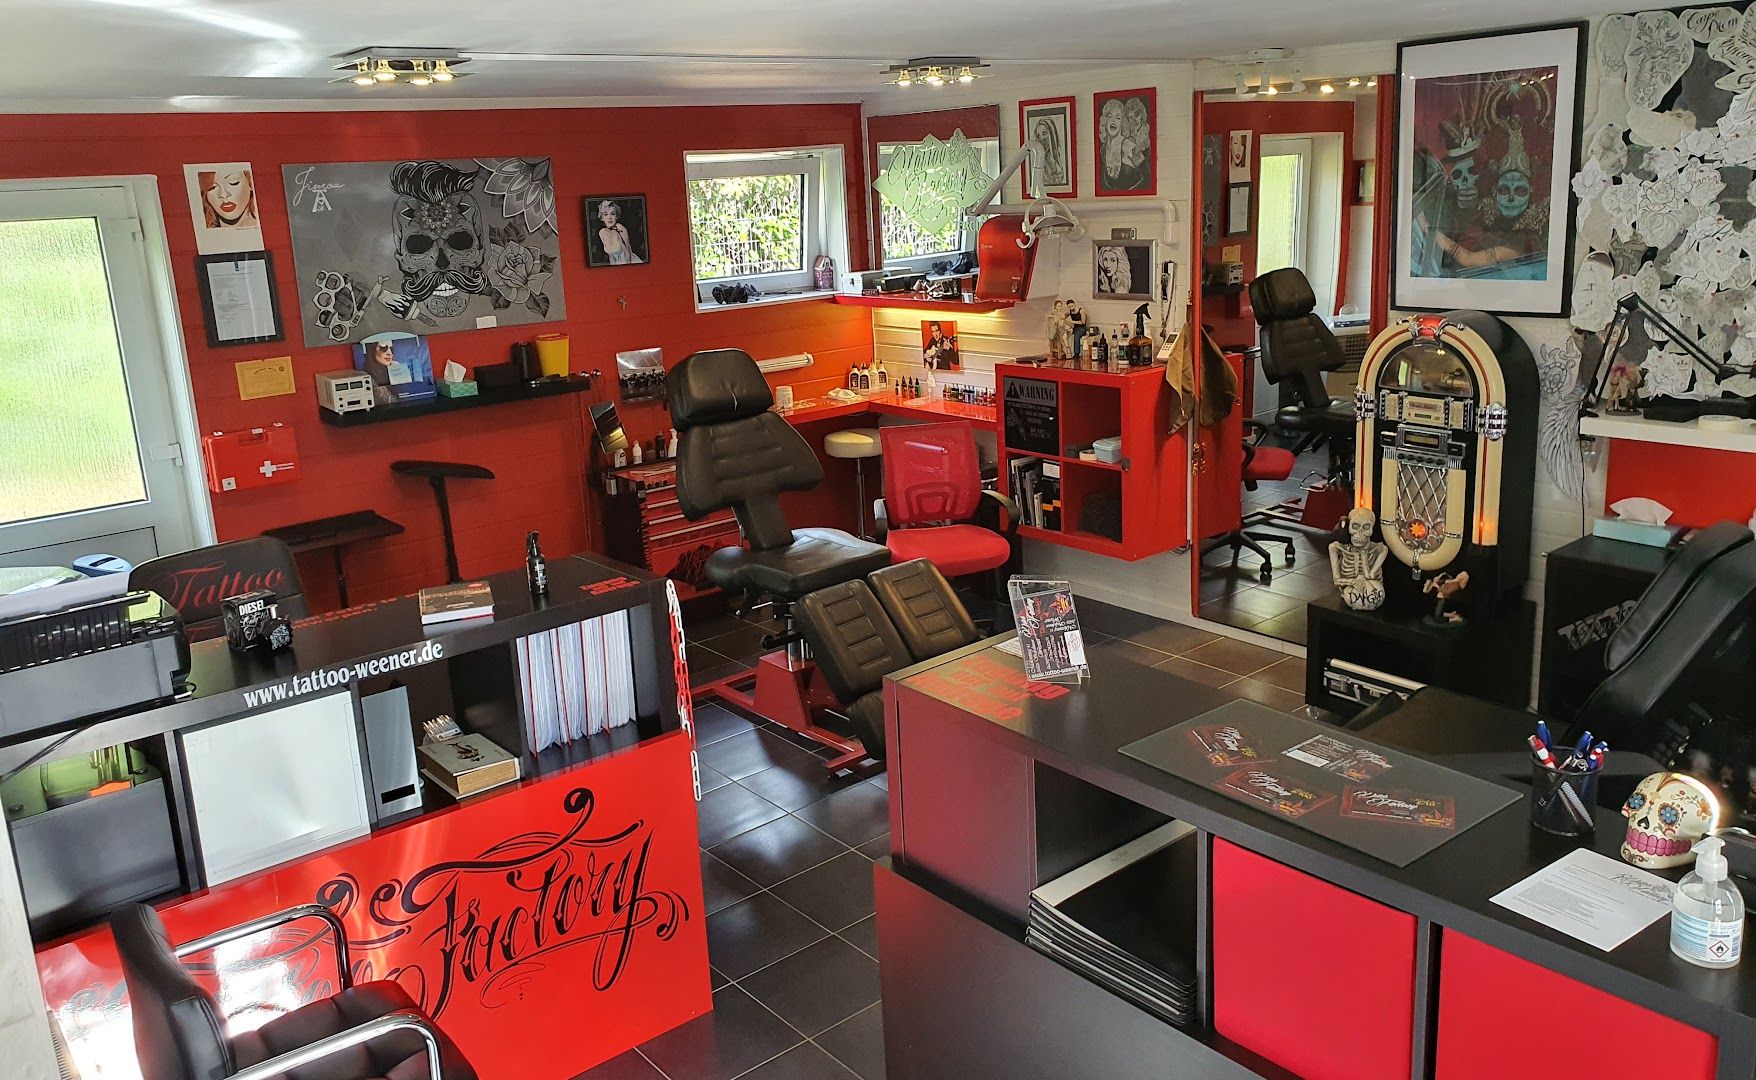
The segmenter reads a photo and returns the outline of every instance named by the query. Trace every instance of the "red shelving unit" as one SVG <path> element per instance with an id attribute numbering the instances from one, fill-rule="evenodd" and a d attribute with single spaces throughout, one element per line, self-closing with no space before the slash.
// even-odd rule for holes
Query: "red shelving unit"
<path id="1" fill-rule="evenodd" d="M 1057 464 L 1061 482 L 1061 511 L 1058 527 L 1021 526 L 1019 536 L 1134 562 L 1187 544 L 1186 512 L 1188 457 L 1184 434 L 1169 432 L 1170 401 L 1162 366 L 1110 372 L 1069 365 L 1031 365 L 1008 363 L 995 366 L 1000 398 L 1001 483 L 1011 487 L 1011 461 L 1024 456 Z M 1120 500 L 1121 538 L 1116 539 L 1080 527 L 1088 503 L 1105 499 Z M 1121 436 L 1121 463 L 1081 461 L 1077 450 L 1104 436 Z"/>

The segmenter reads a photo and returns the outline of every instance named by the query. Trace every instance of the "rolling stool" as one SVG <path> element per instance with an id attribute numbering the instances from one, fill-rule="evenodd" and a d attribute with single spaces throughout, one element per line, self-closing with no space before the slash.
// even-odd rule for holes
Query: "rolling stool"
<path id="1" fill-rule="evenodd" d="M 391 469 L 398 474 L 426 477 L 433 491 L 441 520 L 449 583 L 461 581 L 453 531 L 446 483 L 449 478 L 494 479 L 496 474 L 485 467 L 463 463 L 420 460 L 399 460 L 391 463 Z"/>
<path id="2" fill-rule="evenodd" d="M 830 433 L 824 440 L 824 451 L 829 457 L 854 460 L 856 469 L 856 495 L 859 504 L 858 515 L 858 536 L 862 539 L 872 539 L 867 525 L 869 508 L 866 498 L 864 480 L 864 459 L 881 456 L 882 450 L 878 430 L 873 428 L 854 428 Z"/>

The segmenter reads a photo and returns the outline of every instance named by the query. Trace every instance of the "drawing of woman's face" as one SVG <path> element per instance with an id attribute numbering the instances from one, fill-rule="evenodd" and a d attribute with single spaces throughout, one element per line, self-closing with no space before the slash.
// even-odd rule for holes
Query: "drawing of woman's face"
<path id="1" fill-rule="evenodd" d="M 1053 127 L 1047 119 L 1039 119 L 1035 124 L 1034 137 L 1046 147 L 1053 147 L 1056 141 Z"/>
<path id="2" fill-rule="evenodd" d="M 598 215 L 604 227 L 614 227 L 619 219 L 619 207 L 614 202 L 601 202 L 598 211 Z"/>
<path id="3" fill-rule="evenodd" d="M 1105 102 L 1102 110 L 1101 121 L 1104 134 L 1107 140 L 1113 140 L 1119 138 L 1123 131 L 1123 108 L 1119 101 L 1111 100 Z"/>
<path id="4" fill-rule="evenodd" d="M 209 210 L 217 219 L 217 228 L 254 227 L 252 178 L 247 170 L 211 173 L 211 180 L 203 191 L 203 197 Z"/>

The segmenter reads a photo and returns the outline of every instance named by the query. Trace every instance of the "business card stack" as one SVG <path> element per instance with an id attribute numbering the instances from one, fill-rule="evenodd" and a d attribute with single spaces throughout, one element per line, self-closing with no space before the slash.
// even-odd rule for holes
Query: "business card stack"
<path id="1" fill-rule="evenodd" d="M 1193 827 L 1173 821 L 1034 890 L 1029 901 L 1026 941 L 1030 946 L 1177 1027 L 1195 1027 L 1194 915 L 1195 843 Z"/>

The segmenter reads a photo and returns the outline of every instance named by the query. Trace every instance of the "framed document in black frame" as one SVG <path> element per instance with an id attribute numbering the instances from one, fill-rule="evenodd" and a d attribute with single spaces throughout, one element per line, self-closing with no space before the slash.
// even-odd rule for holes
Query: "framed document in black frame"
<path id="1" fill-rule="evenodd" d="M 197 256 L 196 271 L 208 343 L 212 347 L 279 341 L 285 336 L 277 299 L 272 257 L 267 251 Z"/>

